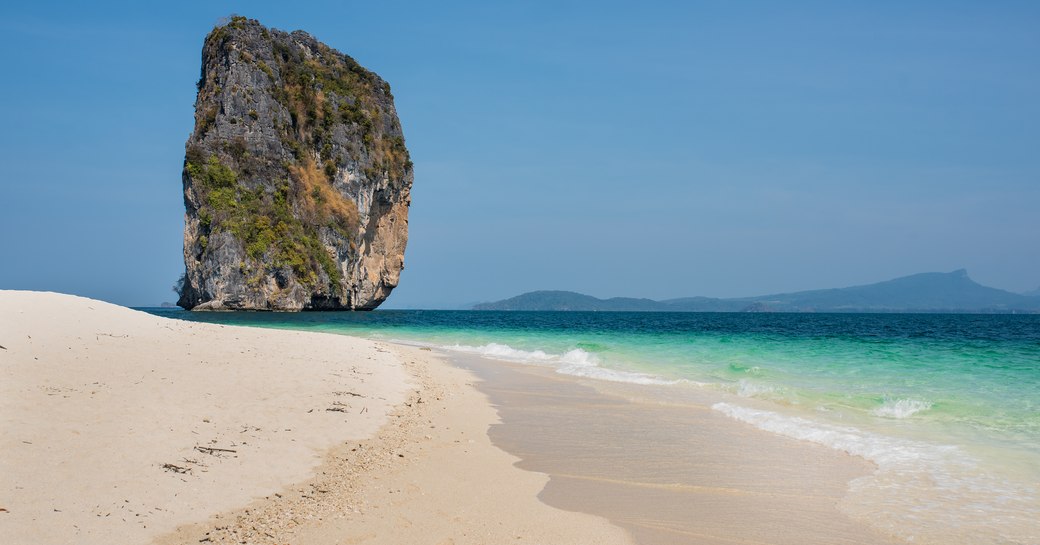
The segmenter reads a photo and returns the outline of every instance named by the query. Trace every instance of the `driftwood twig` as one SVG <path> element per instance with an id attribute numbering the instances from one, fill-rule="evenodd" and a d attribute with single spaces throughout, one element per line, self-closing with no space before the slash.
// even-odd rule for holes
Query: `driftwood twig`
<path id="1" fill-rule="evenodd" d="M 184 467 L 173 464 L 168 463 L 164 463 L 162 466 L 163 469 L 174 472 L 183 474 L 189 472 L 191 468 L 189 467 Z"/>
<path id="2" fill-rule="evenodd" d="M 237 451 L 233 449 L 228 449 L 212 447 L 196 446 L 195 445 L 194 449 L 201 452 L 208 454 L 214 455 L 217 453 L 225 452 L 230 453 L 237 453 Z"/>

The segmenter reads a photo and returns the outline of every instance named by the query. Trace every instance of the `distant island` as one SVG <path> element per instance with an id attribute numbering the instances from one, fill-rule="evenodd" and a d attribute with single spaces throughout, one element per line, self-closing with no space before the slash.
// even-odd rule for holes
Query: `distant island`
<path id="1" fill-rule="evenodd" d="M 945 273 L 922 273 L 867 285 L 738 298 L 686 297 L 659 301 L 649 299 L 618 297 L 603 299 L 568 291 L 534 291 L 504 300 L 474 305 L 473 310 L 526 311 L 632 311 L 665 312 L 880 312 L 1003 313 L 1040 313 L 1040 293 L 1025 295 L 980 285 L 969 277 L 965 269 Z"/>

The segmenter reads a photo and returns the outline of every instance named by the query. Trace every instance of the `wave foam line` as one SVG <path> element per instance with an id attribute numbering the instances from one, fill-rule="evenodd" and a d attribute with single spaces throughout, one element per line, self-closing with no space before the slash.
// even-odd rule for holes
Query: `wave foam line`
<path id="1" fill-rule="evenodd" d="M 883 405 L 872 411 L 873 415 L 881 417 L 900 419 L 905 419 L 919 412 L 929 410 L 934 405 L 930 402 L 911 399 L 899 399 L 897 400 L 886 400 Z"/>
<path id="2" fill-rule="evenodd" d="M 776 387 L 749 381 L 746 379 L 741 379 L 738 383 L 736 390 L 737 395 L 744 397 L 765 397 L 774 394 L 779 390 Z"/>
<path id="3" fill-rule="evenodd" d="M 815 443 L 868 459 L 883 467 L 913 463 L 941 462 L 957 451 L 957 447 L 936 445 L 893 438 L 867 432 L 850 427 L 844 427 L 811 421 L 805 418 L 782 415 L 774 412 L 748 408 L 722 402 L 712 405 L 712 409 L 735 419 L 769 432 Z"/>
<path id="4" fill-rule="evenodd" d="M 562 354 L 551 354 L 541 350 L 528 351 L 516 349 L 507 345 L 496 343 L 490 343 L 482 346 L 462 345 L 458 344 L 440 347 L 448 350 L 479 355 L 485 357 L 506 361 L 554 367 L 558 373 L 569 375 L 608 381 L 646 385 L 672 385 L 681 381 L 668 380 L 648 374 L 605 368 L 600 366 L 600 360 L 593 354 L 579 348 L 572 349 Z"/>
<path id="5" fill-rule="evenodd" d="M 720 402 L 713 405 L 713 409 L 725 415 L 769 432 L 830 447 L 874 462 L 879 468 L 873 475 L 850 481 L 850 493 L 856 500 L 843 503 L 843 509 L 855 517 L 905 540 L 924 544 L 1033 545 L 1040 529 L 1040 504 L 1037 483 L 1012 481 L 979 465 L 978 461 L 956 447 L 889 437 L 853 428 L 812 421 L 807 419 Z"/>

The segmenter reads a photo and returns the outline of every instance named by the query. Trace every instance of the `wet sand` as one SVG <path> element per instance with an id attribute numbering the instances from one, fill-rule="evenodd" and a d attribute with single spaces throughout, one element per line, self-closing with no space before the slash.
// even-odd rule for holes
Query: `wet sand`
<path id="1" fill-rule="evenodd" d="M 663 401 L 646 396 L 648 388 L 591 381 L 556 374 L 547 369 L 455 355 L 454 362 L 480 376 L 479 390 L 487 393 L 503 421 L 489 430 L 494 444 L 522 459 L 519 468 L 550 474 L 550 481 L 539 497 L 553 507 L 600 515 L 628 530 L 640 544 L 873 544 L 898 542 L 847 516 L 840 508 L 850 480 L 871 474 L 875 467 L 865 460 L 819 446 L 766 433 L 732 420 L 710 409 L 712 400 L 692 392 Z"/>

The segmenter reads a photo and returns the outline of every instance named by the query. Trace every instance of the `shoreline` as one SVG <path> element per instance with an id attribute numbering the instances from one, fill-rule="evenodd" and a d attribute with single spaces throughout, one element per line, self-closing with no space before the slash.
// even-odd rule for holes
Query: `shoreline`
<path id="1" fill-rule="evenodd" d="M 594 388 L 596 382 L 557 375 L 545 369 L 391 343 L 419 386 L 391 415 L 391 420 L 373 439 L 333 448 L 315 478 L 295 485 L 282 496 L 267 498 L 165 537 L 157 545 L 198 542 L 226 544 L 295 542 L 321 545 L 348 543 L 617 543 L 655 545 L 695 541 L 704 544 L 761 543 L 877 545 L 902 543 L 847 515 L 840 508 L 852 480 L 868 475 L 877 467 L 859 457 L 754 429 L 702 406 L 699 411 L 714 423 L 694 422 L 703 436 L 697 442 L 712 471 L 680 476 L 644 452 L 622 463 L 649 463 L 651 470 L 665 470 L 668 482 L 638 481 L 611 463 L 593 470 L 597 457 L 613 458 L 608 444 L 618 439 L 598 430 L 584 436 L 573 424 L 588 425 L 611 406 L 631 415 L 647 408 L 646 400 L 628 396 L 621 390 Z M 580 412 L 553 421 L 539 406 L 557 409 L 563 402 Z M 733 460 L 721 478 L 737 480 L 724 485 L 710 475 L 720 470 L 720 457 Z M 559 445 L 576 438 L 587 441 L 576 448 Z M 707 479 L 702 484 L 678 482 L 683 478 Z M 719 452 L 720 442 L 741 441 Z M 532 419 L 520 414 L 533 408 L 538 414 Z M 533 402 L 511 398 L 518 394 L 537 400 Z M 787 475 L 769 480 L 768 475 L 778 471 Z M 651 418 L 659 418 L 662 408 L 656 407 Z M 670 407 L 687 412 L 689 404 Z M 279 518 L 292 513 L 289 525 Z M 488 459 L 500 466 L 489 471 Z"/>
<path id="2" fill-rule="evenodd" d="M 851 480 L 870 471 L 864 460 L 746 427 L 700 405 L 653 403 L 628 387 L 555 374 L 551 370 L 343 335 L 209 324 L 167 319 L 96 301 L 53 294 L 0 291 L 0 360 L 3 364 L 0 500 L 0 535 L 7 541 L 103 543 L 191 543 L 389 543 L 605 543 L 654 545 L 695 540 L 705 543 L 890 543 L 838 509 Z M 75 453 L 56 458 L 27 458 L 23 436 L 33 429 L 79 433 L 54 436 L 53 445 Z M 105 388 L 134 402 L 91 405 Z M 120 441 L 128 426 L 138 443 L 114 449 L 102 439 Z M 35 476 L 71 463 L 61 482 Z M 31 349 L 45 355 L 46 366 L 24 359 Z M 42 307 L 10 312 L 18 298 Z M 114 466 L 91 477 L 91 460 Z M 74 503 L 73 509 L 50 506 L 59 495 Z M 25 483 L 47 490 L 49 495 L 26 495 Z M 9 333 L 30 331 L 36 338 L 11 341 Z M 799 461 L 812 461 L 816 470 L 799 472 Z M 106 420 L 122 427 L 97 435 Z M 247 389 L 244 396 L 226 397 L 230 387 Z M 35 509 L 36 520 L 25 521 L 26 508 Z M 138 373 L 147 366 L 159 376 Z M 223 425 L 222 435 L 206 428 Z"/>
<path id="3" fill-rule="evenodd" d="M 661 545 L 692 542 L 705 545 L 741 543 L 873 545 L 903 543 L 842 509 L 853 481 L 873 475 L 878 466 L 860 457 L 819 445 L 766 432 L 732 419 L 712 409 L 713 396 L 704 392 L 655 396 L 654 386 L 614 383 L 562 375 L 549 368 L 463 356 L 454 361 L 483 379 L 479 386 L 497 407 L 502 422 L 489 430 L 493 443 L 509 453 L 522 453 L 521 468 L 548 474 L 551 479 L 539 497 L 550 506 L 600 515 L 627 530 L 640 545 Z"/>
<path id="4" fill-rule="evenodd" d="M 486 431 L 498 418 L 487 398 L 473 387 L 474 377 L 420 350 L 342 335 L 229 326 L 172 320 L 90 299 L 53 293 L 0 290 L 0 497 L 0 541 L 15 543 L 285 543 L 342 543 L 345 538 L 364 543 L 632 543 L 625 532 L 599 517 L 553 509 L 536 498 L 549 478 L 514 467 L 518 460 L 492 445 Z"/>

